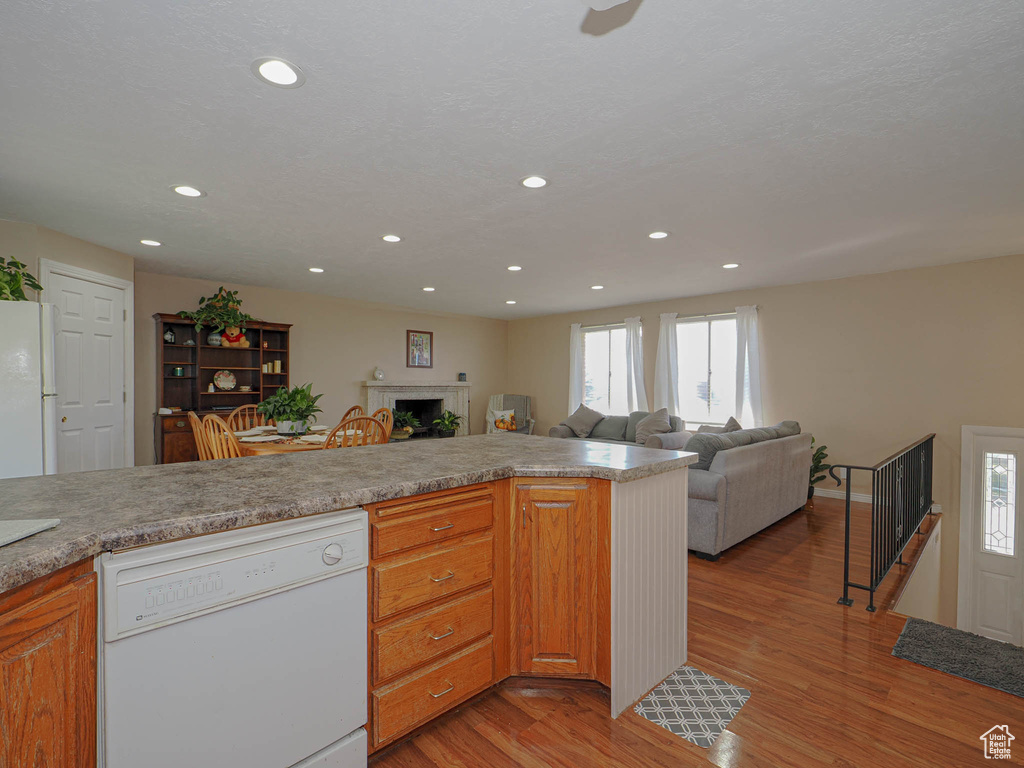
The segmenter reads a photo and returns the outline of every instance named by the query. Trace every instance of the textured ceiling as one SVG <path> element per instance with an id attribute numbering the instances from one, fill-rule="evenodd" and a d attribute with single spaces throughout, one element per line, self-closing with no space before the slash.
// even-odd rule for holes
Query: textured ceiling
<path id="1" fill-rule="evenodd" d="M 0 217 L 35 222 L 136 256 L 140 270 L 250 283 L 492 317 L 513 317 L 912 267 L 1024 252 L 1024 3 L 951 0 L 772 1 L 636 0 L 604 14 L 587 13 L 578 0 L 355 1 L 319 0 L 4 0 L 0 7 Z M 301 65 L 308 80 L 300 89 L 275 89 L 254 79 L 249 63 L 270 54 Z M 190 201 L 169 191 L 176 182 L 199 186 L 209 196 Z M 552 181 L 544 190 L 525 190 L 517 180 L 536 172 Z M 391 231 L 406 238 L 395 246 L 379 240 Z M 140 237 L 165 242 L 159 250 L 138 245 Z M 645 235 L 658 228 L 672 234 L 654 242 Z"/>

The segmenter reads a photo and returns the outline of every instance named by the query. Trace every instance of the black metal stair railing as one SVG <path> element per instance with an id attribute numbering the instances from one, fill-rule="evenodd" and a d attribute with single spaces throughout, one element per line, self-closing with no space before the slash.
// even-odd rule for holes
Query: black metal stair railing
<path id="1" fill-rule="evenodd" d="M 934 434 L 930 434 L 872 467 L 839 464 L 831 467 L 828 474 L 841 486 L 841 479 L 835 472 L 841 468 L 846 470 L 844 583 L 843 596 L 836 602 L 846 606 L 854 604 L 848 593 L 851 587 L 869 591 L 868 611 L 875 612 L 874 593 L 894 565 L 903 563 L 902 554 L 932 508 L 932 482 Z M 854 470 L 871 472 L 870 580 L 867 585 L 850 581 L 851 511 L 851 474 Z"/>

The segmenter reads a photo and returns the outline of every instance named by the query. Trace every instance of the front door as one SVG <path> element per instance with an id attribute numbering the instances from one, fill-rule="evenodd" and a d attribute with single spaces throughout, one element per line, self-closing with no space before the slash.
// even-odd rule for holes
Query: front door
<path id="1" fill-rule="evenodd" d="M 970 514 L 971 534 L 969 563 L 960 563 L 971 568 L 968 610 L 969 624 L 966 629 L 990 638 L 1024 646 L 1024 556 L 1021 549 L 1022 520 L 1020 482 L 1021 461 L 1024 456 L 1024 438 L 1013 437 L 977 436 L 973 442 L 971 495 L 973 508 L 962 510 L 962 514 Z"/>
<path id="2" fill-rule="evenodd" d="M 125 290 L 54 272 L 47 287 L 45 299 L 57 306 L 59 311 L 55 344 L 55 375 L 58 398 L 57 421 L 57 472 L 67 472 L 124 467 L 125 461 L 125 375 L 124 334 Z"/>

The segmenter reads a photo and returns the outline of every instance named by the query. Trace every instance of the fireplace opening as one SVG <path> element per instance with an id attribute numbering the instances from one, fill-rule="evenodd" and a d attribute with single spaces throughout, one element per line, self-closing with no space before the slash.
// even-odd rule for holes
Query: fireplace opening
<path id="1" fill-rule="evenodd" d="M 401 411 L 410 412 L 420 422 L 420 427 L 415 428 L 410 438 L 436 437 L 436 429 L 433 424 L 434 420 L 440 417 L 444 409 L 444 399 L 399 399 L 395 401 L 394 411 Z"/>

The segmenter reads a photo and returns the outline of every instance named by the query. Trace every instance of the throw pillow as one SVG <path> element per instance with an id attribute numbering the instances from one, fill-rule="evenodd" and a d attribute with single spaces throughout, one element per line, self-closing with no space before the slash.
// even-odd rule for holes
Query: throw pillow
<path id="1" fill-rule="evenodd" d="M 722 434 L 740 430 L 741 426 L 734 417 L 730 417 L 724 426 L 701 425 L 697 431 L 700 434 Z"/>
<path id="2" fill-rule="evenodd" d="M 636 411 L 629 414 L 624 438 L 626 442 L 636 442 L 636 427 L 641 420 L 649 415 L 649 412 L 641 411 Z"/>
<path id="3" fill-rule="evenodd" d="M 593 429 L 604 417 L 602 414 L 586 406 L 581 404 L 573 414 L 562 422 L 561 425 L 568 427 L 580 438 L 587 437 Z"/>
<path id="4" fill-rule="evenodd" d="M 636 443 L 642 445 L 646 443 L 648 437 L 652 435 L 666 433 L 671 430 L 671 426 L 667 408 L 663 408 L 651 414 L 639 421 L 636 428 Z"/>
<path id="5" fill-rule="evenodd" d="M 494 425 L 498 430 L 509 431 L 517 431 L 516 422 L 514 410 L 497 410 L 492 412 Z"/>

